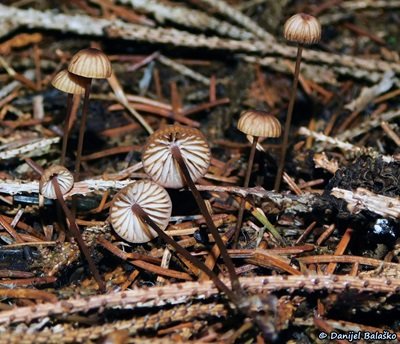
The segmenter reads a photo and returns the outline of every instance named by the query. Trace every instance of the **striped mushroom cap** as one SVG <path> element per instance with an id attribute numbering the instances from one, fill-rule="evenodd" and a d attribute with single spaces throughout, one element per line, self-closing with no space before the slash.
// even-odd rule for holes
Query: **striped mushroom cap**
<path id="1" fill-rule="evenodd" d="M 281 136 L 281 125 L 278 119 L 274 116 L 270 115 L 264 111 L 258 110 L 249 110 L 242 113 L 240 118 L 238 122 L 237 128 L 244 133 L 253 136 L 271 138 L 275 138 Z"/>
<path id="2" fill-rule="evenodd" d="M 171 151 L 171 147 L 175 145 L 179 147 L 182 156 L 185 163 L 194 182 L 198 179 L 204 176 L 210 164 L 211 155 L 209 147 L 202 133 L 198 129 L 177 125 L 171 125 L 160 129 L 153 133 L 148 139 L 142 155 L 142 159 L 145 172 L 156 182 L 161 185 L 168 188 L 180 188 L 184 186 L 185 182 L 179 166 L 177 162 L 173 157 Z"/>
<path id="3" fill-rule="evenodd" d="M 54 176 L 56 177 L 60 187 L 61 192 L 63 195 L 70 191 L 74 184 L 74 179 L 72 174 L 69 170 L 64 167 L 60 165 L 53 165 L 45 170 L 40 179 L 39 184 L 39 191 L 44 197 L 52 199 L 56 199 L 57 198 L 54 187 L 51 180 Z"/>
<path id="4" fill-rule="evenodd" d="M 87 79 L 71 73 L 67 70 L 63 70 L 56 74 L 51 83 L 55 88 L 63 92 L 71 94 L 85 94 L 85 87 L 87 84 Z"/>
<path id="5" fill-rule="evenodd" d="M 134 204 L 138 204 L 157 225 L 163 230 L 167 227 L 170 219 L 172 208 L 172 202 L 166 190 L 154 182 L 147 180 L 133 182 L 119 191 L 114 197 L 110 211 L 110 221 L 116 233 L 125 240 L 134 243 L 146 243 L 159 235 L 149 226 L 142 221 L 131 209 Z"/>
<path id="6" fill-rule="evenodd" d="M 97 49 L 93 48 L 88 48 L 79 51 L 73 56 L 68 68 L 68 71 L 74 74 L 87 78 L 91 78 L 102 79 L 107 78 L 111 76 L 112 70 L 111 64 L 107 56 L 101 51 Z"/>
<path id="7" fill-rule="evenodd" d="M 289 18 L 286 22 L 284 26 L 284 37 L 289 41 L 296 42 L 302 44 L 314 44 L 319 42 L 321 38 L 321 26 L 317 18 L 307 14 L 303 13 L 298 13 Z"/>

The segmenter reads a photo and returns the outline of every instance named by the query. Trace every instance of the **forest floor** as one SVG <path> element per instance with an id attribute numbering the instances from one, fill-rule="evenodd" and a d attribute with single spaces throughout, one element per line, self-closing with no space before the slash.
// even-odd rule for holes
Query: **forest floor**
<path id="1" fill-rule="evenodd" d="M 130 0 L 4 1 L 0 7 L 0 343 L 166 343 L 170 342 L 233 343 L 286 343 L 369 342 L 396 342 L 400 336 L 399 310 L 400 272 L 399 250 L 400 186 L 400 11 L 400 0 L 342 0 L 314 1 L 234 0 L 148 1 Z M 204 236 L 205 220 L 189 188 L 167 189 L 172 202 L 172 214 L 165 232 L 194 257 L 207 265 L 228 289 L 228 293 L 212 282 L 210 276 L 159 237 L 145 243 L 131 243 L 120 238 L 110 223 L 110 208 L 117 192 L 137 180 L 150 179 L 142 165 L 142 152 L 151 131 L 176 123 L 201 130 L 211 150 L 211 162 L 206 174 L 195 182 L 227 249 L 227 260 L 212 236 Z M 67 68 L 76 51 L 90 47 L 102 50 L 111 62 L 113 73 L 108 79 L 93 79 L 80 169 L 72 189 L 64 196 L 70 215 L 56 201 L 39 194 L 40 173 L 54 165 L 59 165 L 67 106 L 67 95 L 51 86 L 56 73 Z M 279 188 L 276 184 L 283 137 L 260 140 L 255 155 L 249 187 L 243 187 L 252 140 L 236 128 L 242 111 L 257 109 L 276 117 L 284 128 L 292 87 L 297 47 L 283 38 L 283 24 L 293 14 L 303 12 L 317 17 L 322 27 L 321 42 L 304 47 L 283 175 Z M 70 130 L 64 166 L 74 173 L 84 97 L 74 96 L 78 110 L 70 119 Z M 79 249 L 72 227 L 77 225 L 100 278 L 93 278 L 93 268 Z M 239 208 L 244 198 L 245 212 L 238 243 L 233 241 Z M 231 258 L 242 288 L 230 284 L 229 263 Z"/>

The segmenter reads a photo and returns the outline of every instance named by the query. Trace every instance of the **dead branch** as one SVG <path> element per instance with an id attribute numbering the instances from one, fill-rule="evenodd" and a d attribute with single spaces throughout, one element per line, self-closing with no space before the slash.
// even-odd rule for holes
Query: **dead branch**
<path id="1" fill-rule="evenodd" d="M 400 109 L 397 110 L 389 111 L 381 114 L 377 117 L 367 119 L 363 121 L 357 126 L 353 128 L 347 130 L 337 135 L 337 139 L 342 140 L 347 140 L 351 138 L 354 138 L 369 131 L 370 130 L 379 127 L 382 121 L 388 122 L 400 116 Z"/>
<path id="2" fill-rule="evenodd" d="M 64 31 L 81 35 L 104 36 L 111 38 L 145 41 L 151 43 L 170 44 L 195 48 L 204 47 L 210 49 L 224 49 L 238 52 L 243 51 L 260 54 L 277 54 L 292 59 L 296 56 L 295 48 L 268 41 L 239 41 L 201 35 L 195 35 L 174 29 L 152 28 L 127 23 L 117 20 L 96 19 L 83 15 L 74 15 L 56 14 L 52 11 L 39 11 L 31 9 L 26 10 L 0 5 L 0 16 L 1 22 L 10 22 L 16 27 L 23 27 Z M 400 74 L 400 64 L 388 62 L 381 60 L 375 60 L 309 50 L 304 50 L 303 57 L 305 61 L 330 65 L 342 66 L 358 70 L 385 72 L 392 69 L 396 74 Z"/>
<path id="3" fill-rule="evenodd" d="M 53 137 L 55 138 L 41 139 L 37 139 L 33 140 L 27 144 L 17 148 L 8 150 L 3 150 L 0 154 L 0 159 L 7 159 L 24 156 L 28 157 L 39 156 L 46 153 L 49 149 L 51 145 L 59 142 L 61 137 Z"/>
<path id="4" fill-rule="evenodd" d="M 337 85 L 337 75 L 341 73 L 335 73 L 335 70 L 327 70 L 325 67 L 311 64 L 302 63 L 300 71 L 303 76 L 307 79 L 312 80 L 317 83 L 326 84 Z M 277 57 L 265 57 L 261 58 L 254 56 L 244 55 L 240 54 L 240 57 L 246 62 L 258 64 L 268 69 L 291 75 L 293 74 L 293 70 L 289 68 L 288 64 L 288 60 Z M 379 76 L 381 75 L 379 72 Z"/>
<path id="5" fill-rule="evenodd" d="M 206 304 L 197 303 L 197 304 L 179 306 L 169 310 L 162 310 L 155 314 L 109 323 L 98 326 L 92 326 L 88 328 L 84 328 L 72 329 L 67 326 L 59 328 L 57 332 L 48 329 L 35 333 L 17 333 L 20 331 L 9 331 L 1 333 L 0 344 L 9 344 L 25 342 L 28 343 L 81 343 L 90 341 L 94 341 L 116 331 L 126 330 L 129 335 L 135 335 L 140 331 L 152 329 L 156 330 L 169 324 L 176 322 L 185 322 L 190 321 L 195 318 L 201 318 L 209 316 L 224 316 L 228 313 L 226 307 L 222 304 L 218 304 L 214 303 Z"/>
<path id="6" fill-rule="evenodd" d="M 222 192 L 228 192 L 237 194 L 244 197 L 250 195 L 270 200 L 276 205 L 289 211 L 295 211 L 306 212 L 310 211 L 312 206 L 315 201 L 315 195 L 305 193 L 300 196 L 292 195 L 284 195 L 272 191 L 268 191 L 259 186 L 250 188 L 246 188 L 233 186 L 211 186 L 197 185 L 199 191 Z M 130 179 L 120 181 L 96 179 L 89 179 L 75 183 L 73 189 L 67 194 L 63 196 L 66 198 L 77 194 L 84 195 L 97 191 L 118 190 L 135 181 Z M 39 189 L 39 185 L 37 181 L 7 180 L 0 180 L 0 193 L 11 195 L 22 193 L 38 193 Z"/>
<path id="7" fill-rule="evenodd" d="M 396 0 L 361 0 L 357 1 L 352 1 L 344 2 L 339 6 L 347 10 L 352 10 L 352 11 L 368 9 L 389 9 L 400 8 L 400 1 Z"/>
<path id="8" fill-rule="evenodd" d="M 348 204 L 348 208 L 351 209 L 351 212 L 356 214 L 362 210 L 368 210 L 377 214 L 395 219 L 400 219 L 400 200 L 397 198 L 389 197 L 377 194 L 374 193 L 364 188 L 359 188 L 355 191 L 348 190 L 337 188 L 332 188 L 331 194 L 337 198 L 344 199 Z"/>
<path id="9" fill-rule="evenodd" d="M 358 147 L 350 143 L 342 141 L 338 139 L 310 130 L 304 126 L 299 129 L 299 134 L 302 135 L 310 136 L 314 138 L 318 141 L 328 143 L 328 144 L 341 149 L 345 151 L 348 151 L 359 154 L 368 154 L 375 157 L 381 157 L 383 161 L 387 162 L 391 162 L 395 161 L 395 157 L 385 155 L 381 155 L 371 147 Z"/>
<path id="10" fill-rule="evenodd" d="M 204 3 L 210 6 L 221 14 L 224 15 L 243 27 L 247 28 L 251 32 L 252 32 L 260 38 L 266 40 L 273 42 L 276 40 L 270 33 L 266 32 L 266 30 L 262 28 L 250 18 L 234 8 L 224 1 L 220 0 L 200 0 Z"/>
<path id="11" fill-rule="evenodd" d="M 158 287 L 147 288 L 143 287 L 127 291 L 93 296 L 85 298 L 74 298 L 63 301 L 42 303 L 31 307 L 19 307 L 15 309 L 0 312 L 0 323 L 5 324 L 20 322 L 30 323 L 34 319 L 68 313 L 85 312 L 99 308 L 130 308 L 157 307 L 187 303 L 191 300 L 208 298 L 219 293 L 212 282 L 208 281 L 201 282 L 188 282 Z M 308 276 L 301 275 L 299 276 L 274 276 L 241 278 L 240 282 L 249 294 L 266 293 L 281 290 L 292 292 L 297 290 L 312 292 L 323 290 L 334 292 L 343 292 L 347 290 L 352 290 L 358 292 L 381 293 L 389 294 L 396 293 L 400 290 L 400 280 L 395 279 L 367 278 L 362 279 L 358 277 L 333 275 L 327 276 L 320 275 Z"/>
<path id="12" fill-rule="evenodd" d="M 252 38 L 252 34 L 225 21 L 219 20 L 203 12 L 186 8 L 181 6 L 173 6 L 154 0 L 118 0 L 119 3 L 128 4 L 133 8 L 142 12 L 152 14 L 158 22 L 163 23 L 166 21 L 170 21 L 184 26 L 194 28 L 203 31 L 208 29 L 216 32 L 221 35 L 230 37 L 236 39 L 240 39 L 244 40 Z"/>

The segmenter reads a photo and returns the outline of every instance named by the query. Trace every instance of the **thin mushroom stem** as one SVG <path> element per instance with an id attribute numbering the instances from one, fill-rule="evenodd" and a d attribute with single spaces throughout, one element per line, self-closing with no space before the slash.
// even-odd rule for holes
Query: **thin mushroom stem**
<path id="1" fill-rule="evenodd" d="M 60 164 L 64 166 L 65 162 L 67 146 L 69 131 L 69 124 L 71 113 L 72 106 L 73 94 L 68 94 L 67 97 L 67 104 L 66 115 L 63 129 L 62 150 L 60 161 Z"/>
<path id="2" fill-rule="evenodd" d="M 85 257 L 89 265 L 90 270 L 95 279 L 98 284 L 100 290 L 103 294 L 106 290 L 106 286 L 92 258 L 88 248 L 85 243 L 80 232 L 73 215 L 66 204 L 61 191 L 57 178 L 53 177 L 51 180 L 57 197 L 57 199 L 63 210 L 68 220 L 69 224 L 69 228 L 72 234 L 76 240 L 80 249 L 82 253 Z"/>
<path id="3" fill-rule="evenodd" d="M 280 186 L 286 157 L 288 142 L 289 135 L 292 118 L 298 83 L 300 68 L 303 47 L 300 43 L 298 46 L 297 55 L 295 67 L 294 77 L 288 109 L 285 124 L 283 141 L 281 145 L 281 151 L 278 169 L 275 181 L 274 188 L 275 191 L 279 191 Z"/>
<path id="4" fill-rule="evenodd" d="M 212 235 L 221 253 L 223 259 L 228 269 L 232 287 L 238 294 L 243 294 L 238 277 L 236 273 L 234 265 L 231 259 L 214 223 L 209 212 L 205 203 L 200 193 L 196 187 L 190 175 L 190 173 L 184 160 L 181 154 L 179 147 L 175 145 L 172 145 L 171 150 L 172 155 L 177 162 L 183 174 L 184 178 L 192 193 L 206 221 L 208 228 Z"/>
<path id="5" fill-rule="evenodd" d="M 60 163 L 61 165 L 65 166 L 66 153 L 67 149 L 69 134 L 70 133 L 71 119 L 74 118 L 78 109 L 78 105 L 80 100 L 80 95 L 68 94 L 67 99 L 67 107 L 65 120 L 63 129 L 62 150 L 61 154 Z"/>
<path id="6" fill-rule="evenodd" d="M 44 172 L 44 169 L 39 165 L 29 158 L 26 158 L 25 161 L 39 176 L 42 176 Z M 56 208 L 58 222 L 61 228 L 61 229 L 65 231 L 65 229 L 61 212 L 60 206 L 61 205 L 57 204 L 57 210 Z"/>
<path id="7" fill-rule="evenodd" d="M 189 261 L 195 266 L 200 269 L 209 276 L 212 281 L 214 282 L 218 289 L 225 293 L 234 304 L 237 305 L 239 304 L 237 296 L 221 281 L 215 273 L 211 270 L 202 262 L 196 258 L 192 256 L 189 252 L 170 237 L 162 230 L 158 226 L 147 214 L 138 204 L 134 204 L 131 208 L 134 213 L 153 229 L 157 232 L 157 233 L 166 243 L 170 245 L 180 254 Z"/>
<path id="8" fill-rule="evenodd" d="M 81 121 L 80 125 L 78 141 L 77 154 L 75 164 L 75 179 L 79 181 L 79 175 L 82 156 L 83 145 L 87 119 L 89 102 L 90 93 L 91 85 L 91 79 L 89 79 L 89 80 L 85 86 L 85 92 L 83 105 Z"/>
<path id="9" fill-rule="evenodd" d="M 253 142 L 251 148 L 248 164 L 245 177 L 244 186 L 246 189 L 249 185 L 250 180 L 254 159 L 257 145 L 259 137 L 255 136 L 254 138 L 253 136 Z M 234 236 L 233 247 L 235 249 L 238 243 L 239 236 L 243 219 L 246 199 L 244 196 L 241 200 L 236 227 Z"/>
<path id="10" fill-rule="evenodd" d="M 25 162 L 39 175 L 42 176 L 44 172 L 44 170 L 41 166 L 36 163 L 31 159 L 29 158 L 24 158 Z"/>

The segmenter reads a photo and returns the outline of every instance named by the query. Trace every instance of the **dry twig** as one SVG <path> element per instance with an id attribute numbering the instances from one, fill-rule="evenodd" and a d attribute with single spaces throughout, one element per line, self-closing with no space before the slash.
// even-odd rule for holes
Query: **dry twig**
<path id="1" fill-rule="evenodd" d="M 86 298 L 76 298 L 55 302 L 42 303 L 31 307 L 21 307 L 8 311 L 0 311 L 0 323 L 9 324 L 23 321 L 29 324 L 33 319 L 67 313 L 86 312 L 93 309 L 118 307 L 128 308 L 156 307 L 186 303 L 190 300 L 208 298 L 219 293 L 212 282 L 208 281 L 200 282 L 188 282 L 158 287 L 144 288 L 144 287 L 122 292 L 116 292 L 109 294 L 93 296 Z M 241 278 L 240 282 L 247 292 L 253 294 L 282 290 L 293 292 L 297 290 L 312 292 L 323 290 L 327 290 L 331 292 L 341 292 L 353 290 L 358 292 L 381 293 L 389 294 L 398 293 L 400 289 L 400 280 L 395 279 L 369 278 L 361 278 L 349 276 L 305 276 L 272 276 Z"/>

